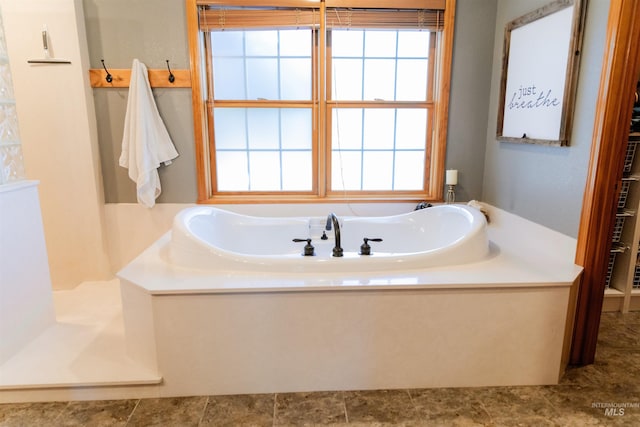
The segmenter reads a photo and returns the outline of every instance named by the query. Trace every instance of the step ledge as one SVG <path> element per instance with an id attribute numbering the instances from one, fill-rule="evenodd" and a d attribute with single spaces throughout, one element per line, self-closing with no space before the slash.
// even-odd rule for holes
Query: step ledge
<path id="1" fill-rule="evenodd" d="M 5 390 L 24 390 L 45 389 L 60 388 L 58 389 L 71 388 L 95 388 L 121 386 L 132 386 L 155 385 L 161 384 L 163 380 L 162 376 L 153 377 L 127 380 L 114 380 L 70 382 L 52 382 L 48 383 L 44 382 L 37 384 L 0 384 L 0 391 Z"/>

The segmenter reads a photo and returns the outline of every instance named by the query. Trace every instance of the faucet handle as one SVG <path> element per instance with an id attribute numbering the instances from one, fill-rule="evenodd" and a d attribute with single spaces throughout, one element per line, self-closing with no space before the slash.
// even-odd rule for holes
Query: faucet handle
<path id="1" fill-rule="evenodd" d="M 306 256 L 313 256 L 315 255 L 314 248 L 311 244 L 312 239 L 311 238 L 303 239 L 299 239 L 295 238 L 291 241 L 298 243 L 299 242 L 306 242 L 306 244 L 304 247 L 304 251 L 303 255 Z"/>
<path id="2" fill-rule="evenodd" d="M 364 240 L 363 238 L 364 242 L 361 246 L 360 249 L 360 255 L 371 255 L 371 247 L 368 243 L 369 241 L 374 242 L 381 242 L 384 240 L 381 238 L 366 238 L 365 236 Z"/>

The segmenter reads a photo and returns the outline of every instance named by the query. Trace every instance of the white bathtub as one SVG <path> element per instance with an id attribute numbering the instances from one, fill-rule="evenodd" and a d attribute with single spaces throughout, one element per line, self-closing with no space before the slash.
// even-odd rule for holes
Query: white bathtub
<path id="1" fill-rule="evenodd" d="M 404 270 L 471 263 L 485 259 L 489 252 L 485 217 L 477 209 L 462 205 L 441 205 L 404 214 L 382 217 L 339 217 L 342 257 L 333 256 L 332 252 L 336 244 L 334 230 L 325 231 L 327 217 L 300 218 L 276 218 L 248 216 L 207 206 L 188 208 L 179 213 L 174 220 L 168 258 L 173 265 L 210 271 L 273 272 L 359 272 Z M 303 256 L 304 242 L 293 242 L 293 239 L 310 239 L 314 249 L 314 256 Z M 360 255 L 364 238 L 382 239 L 382 242 L 370 242 L 371 255 Z M 327 240 L 321 239 L 324 232 Z"/>
<path id="2" fill-rule="evenodd" d="M 556 384 L 567 359 L 572 327 L 573 305 L 581 269 L 573 263 L 576 240 L 489 206 L 490 225 L 473 209 L 458 205 L 435 207 L 403 215 L 375 218 L 340 216 L 345 257 L 330 257 L 334 241 L 319 241 L 327 217 L 287 219 L 247 217 L 204 206 L 182 212 L 173 228 L 119 272 L 128 356 L 164 379 L 153 392 L 155 396 L 177 396 L 335 390 L 526 385 Z M 302 257 L 303 243 L 292 244 L 291 238 L 305 238 L 310 232 L 317 256 Z M 382 237 L 384 242 L 372 243 L 372 257 L 356 255 L 363 237 Z M 295 265 L 324 272 L 285 270 Z M 463 264 L 423 267 L 437 261 Z M 261 205 L 247 211 L 254 214 L 267 210 Z M 294 208 L 283 207 L 273 215 L 282 215 Z M 407 268 L 408 261 L 424 268 Z M 346 266 L 363 271 L 337 270 Z M 308 211 L 316 212 L 325 207 L 318 205 Z M 246 241 L 255 242 L 249 251 Z"/>

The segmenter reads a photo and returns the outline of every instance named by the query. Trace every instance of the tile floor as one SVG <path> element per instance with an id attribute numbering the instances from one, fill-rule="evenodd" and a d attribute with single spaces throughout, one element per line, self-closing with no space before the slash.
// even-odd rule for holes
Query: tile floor
<path id="1" fill-rule="evenodd" d="M 640 312 L 626 314 L 603 313 L 595 365 L 569 369 L 558 386 L 359 391 L 225 396 L 202 396 L 156 399 L 0 404 L 0 426 L 250 426 L 344 424 L 367 426 L 375 425 L 474 426 L 600 426 L 617 425 L 640 426 Z"/>

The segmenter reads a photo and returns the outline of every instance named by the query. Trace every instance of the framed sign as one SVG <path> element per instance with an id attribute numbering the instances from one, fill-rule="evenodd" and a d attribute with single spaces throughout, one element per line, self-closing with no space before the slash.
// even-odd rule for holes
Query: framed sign
<path id="1" fill-rule="evenodd" d="M 497 128 L 497 139 L 503 141 L 561 146 L 568 145 L 574 106 L 584 15 L 582 8 L 582 0 L 558 0 L 508 23 L 505 29 L 500 99 Z"/>

